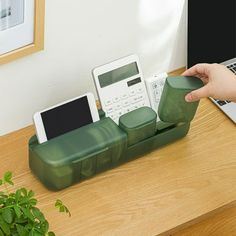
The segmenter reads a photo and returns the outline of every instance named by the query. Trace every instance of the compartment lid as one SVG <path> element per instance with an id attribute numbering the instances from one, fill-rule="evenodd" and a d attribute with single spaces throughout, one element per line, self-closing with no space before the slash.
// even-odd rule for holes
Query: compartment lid
<path id="1" fill-rule="evenodd" d="M 178 76 L 174 77 L 168 77 L 166 80 L 170 87 L 177 89 L 186 90 L 194 90 L 202 87 L 203 86 L 203 82 L 198 78 L 191 76 Z"/>
<path id="2" fill-rule="evenodd" d="M 119 120 L 119 123 L 120 127 L 124 127 L 127 129 L 134 129 L 138 127 L 145 126 L 143 125 L 148 124 L 156 120 L 157 115 L 156 112 L 149 107 L 142 107 L 128 113 L 121 116 Z"/>

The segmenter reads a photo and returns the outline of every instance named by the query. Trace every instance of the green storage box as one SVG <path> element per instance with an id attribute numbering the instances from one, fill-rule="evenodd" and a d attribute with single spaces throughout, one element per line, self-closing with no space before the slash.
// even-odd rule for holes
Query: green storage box
<path id="1" fill-rule="evenodd" d="M 189 103 L 185 101 L 185 96 L 193 90 L 198 89 L 203 86 L 203 82 L 199 79 L 195 77 L 189 77 L 180 76 L 176 77 L 167 77 L 163 90 L 159 106 L 158 111 L 159 116 L 162 121 L 169 123 L 190 122 L 193 118 L 196 112 L 199 102 L 193 102 Z"/>
<path id="2" fill-rule="evenodd" d="M 72 131 L 41 144 L 38 143 L 36 135 L 32 137 L 29 142 L 29 165 L 32 171 L 46 187 L 52 190 L 60 190 L 73 184 L 94 176 L 96 174 L 108 169 L 113 168 L 121 164 L 145 154 L 157 148 L 172 142 L 186 135 L 189 129 L 190 125 L 189 123 L 183 123 L 179 125 L 173 125 L 160 131 L 154 132 L 150 132 L 146 138 L 134 143 L 128 141 L 128 134 L 118 126 L 109 118 L 102 118 L 100 121 L 87 125 L 76 130 Z M 154 111 L 150 108 L 139 108 L 143 109 L 149 113 Z M 141 130 L 144 127 L 140 126 Z M 154 126 L 154 131 L 157 129 Z"/>
<path id="3" fill-rule="evenodd" d="M 85 126 L 57 137 L 41 144 L 38 143 L 36 136 L 33 136 L 29 141 L 29 165 L 32 171 L 40 180 L 45 186 L 52 190 L 60 190 L 81 181 L 91 177 L 98 173 L 139 157 L 155 149 L 168 144 L 183 137 L 187 134 L 190 127 L 190 123 L 196 111 L 198 103 L 193 105 L 183 102 L 183 95 L 201 85 L 191 80 L 189 85 L 184 78 L 177 78 L 171 82 L 168 77 L 161 101 L 161 105 L 160 114 L 163 121 L 156 123 L 156 114 L 150 107 L 143 107 L 128 113 L 120 118 L 120 127 L 114 122 L 110 118 L 106 118 L 104 112 L 99 110 L 101 120 Z"/>

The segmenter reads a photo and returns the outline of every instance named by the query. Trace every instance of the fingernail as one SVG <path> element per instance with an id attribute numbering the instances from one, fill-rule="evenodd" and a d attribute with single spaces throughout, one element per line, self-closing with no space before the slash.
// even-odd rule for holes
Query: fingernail
<path id="1" fill-rule="evenodd" d="M 192 97 L 191 94 L 187 94 L 185 97 L 185 101 L 187 102 L 191 102 L 192 101 Z"/>

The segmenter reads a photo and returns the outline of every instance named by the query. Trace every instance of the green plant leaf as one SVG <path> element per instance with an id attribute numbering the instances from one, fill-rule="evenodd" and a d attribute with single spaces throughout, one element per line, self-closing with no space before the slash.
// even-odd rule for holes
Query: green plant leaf
<path id="1" fill-rule="evenodd" d="M 35 206 L 37 204 L 37 200 L 35 198 L 31 198 L 29 201 L 29 204 L 33 206 Z"/>
<path id="2" fill-rule="evenodd" d="M 15 199 L 9 196 L 6 198 L 5 206 L 6 204 L 6 206 L 13 205 L 15 204 Z"/>
<path id="3" fill-rule="evenodd" d="M 21 208 L 25 216 L 27 216 L 27 218 L 28 218 L 32 221 L 34 222 L 34 217 L 31 212 L 28 208 L 22 208 L 24 207 Z"/>
<path id="4" fill-rule="evenodd" d="M 25 227 L 19 224 L 16 224 L 16 228 L 19 235 L 20 236 L 28 236 L 28 232 L 25 228 Z"/>
<path id="5" fill-rule="evenodd" d="M 36 218 L 41 222 L 45 222 L 45 218 L 43 214 L 38 208 L 34 207 L 32 208 L 32 212 L 35 217 Z"/>
<path id="6" fill-rule="evenodd" d="M 6 223 L 3 221 L 1 221 L 0 224 L 0 228 L 2 229 L 3 233 L 7 234 L 5 235 L 10 235 L 10 226 Z"/>
<path id="7" fill-rule="evenodd" d="M 59 209 L 59 212 L 63 212 L 68 213 L 68 214 L 70 218 L 71 214 L 69 210 L 63 203 L 61 200 L 57 199 L 55 203 L 55 207 Z"/>
<path id="8" fill-rule="evenodd" d="M 29 236 L 34 236 L 34 233 L 32 229 L 29 233 Z"/>
<path id="9" fill-rule="evenodd" d="M 35 231 L 32 231 L 32 235 L 35 236 L 45 236 L 43 234 Z"/>
<path id="10" fill-rule="evenodd" d="M 42 234 L 37 232 L 32 229 L 29 234 L 29 236 L 45 236 Z"/>
<path id="11" fill-rule="evenodd" d="M 24 226 L 27 231 L 30 232 L 33 228 L 34 227 L 33 224 L 29 223 L 28 224 Z"/>
<path id="12" fill-rule="evenodd" d="M 24 219 L 23 214 L 20 218 L 16 218 L 15 221 L 15 223 L 21 224 L 25 224 L 24 225 L 28 222 L 28 218 L 25 217 Z"/>
<path id="13" fill-rule="evenodd" d="M 0 185 L 4 184 L 3 183 L 3 180 L 1 178 L 0 180 Z"/>
<path id="14" fill-rule="evenodd" d="M 18 203 L 21 197 L 21 191 L 19 188 L 16 192 L 15 196 L 16 202 L 17 203 Z"/>
<path id="15" fill-rule="evenodd" d="M 0 205 L 3 205 L 4 207 L 6 200 L 7 196 L 3 195 L 1 196 L 0 197 Z"/>
<path id="16" fill-rule="evenodd" d="M 4 236 L 3 232 L 0 228 L 0 236 Z"/>
<path id="17" fill-rule="evenodd" d="M 19 209 L 21 208 L 15 205 L 13 208 L 14 208 L 15 213 L 18 219 L 19 218 L 20 218 L 22 214 L 21 210 Z"/>
<path id="18" fill-rule="evenodd" d="M 27 190 L 25 188 L 21 188 L 20 190 L 23 195 L 23 196 L 27 196 Z"/>
<path id="19" fill-rule="evenodd" d="M 62 204 L 62 206 L 60 206 L 59 211 L 61 212 L 65 212 L 65 208 Z"/>
<path id="20" fill-rule="evenodd" d="M 39 234 L 44 236 L 45 234 L 45 233 L 42 227 L 42 224 L 37 224 L 36 226 L 35 224 L 34 231 L 38 233 L 39 233 Z"/>
<path id="21" fill-rule="evenodd" d="M 10 208 L 6 208 L 2 210 L 2 216 L 3 218 L 6 223 L 10 224 L 14 221 L 13 220 L 14 215 L 13 217 L 13 212 Z"/>
<path id="22" fill-rule="evenodd" d="M 61 200 L 57 199 L 55 203 L 55 207 L 60 208 L 60 206 L 64 205 L 63 204 Z"/>
<path id="23" fill-rule="evenodd" d="M 42 229 L 44 233 L 47 233 L 49 229 L 49 224 L 47 220 L 44 220 L 46 221 L 42 223 L 41 226 Z"/>
<path id="24" fill-rule="evenodd" d="M 35 195 L 33 191 L 31 189 L 28 193 L 28 198 L 31 198 Z"/>
<path id="25" fill-rule="evenodd" d="M 12 172 L 9 171 L 5 173 L 3 178 L 4 182 L 10 184 L 10 185 L 14 185 L 14 183 L 12 181 Z"/>

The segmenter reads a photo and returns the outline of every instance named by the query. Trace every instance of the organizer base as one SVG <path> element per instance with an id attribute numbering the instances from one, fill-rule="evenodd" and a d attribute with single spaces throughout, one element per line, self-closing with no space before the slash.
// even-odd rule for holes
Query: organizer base
<path id="1" fill-rule="evenodd" d="M 185 136 L 188 132 L 190 125 L 189 123 L 185 123 L 172 126 L 157 132 L 154 136 L 150 137 L 131 146 L 128 146 L 127 138 L 127 134 L 120 129 L 110 118 L 103 118 L 100 121 L 71 132 L 42 144 L 38 144 L 36 136 L 34 136 L 30 139 L 29 146 L 29 165 L 32 171 L 48 189 L 57 191 L 89 178 L 108 169 L 113 168 L 133 159 L 141 156 L 153 150 L 168 144 Z"/>

